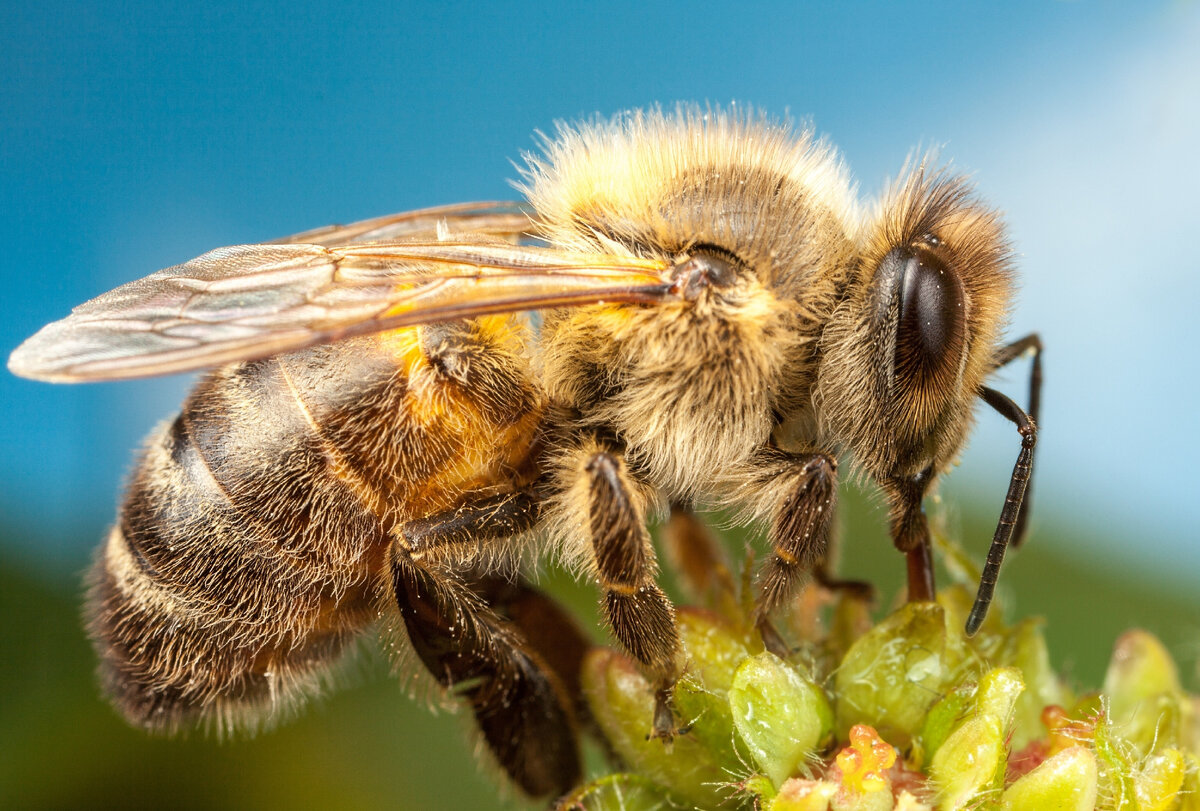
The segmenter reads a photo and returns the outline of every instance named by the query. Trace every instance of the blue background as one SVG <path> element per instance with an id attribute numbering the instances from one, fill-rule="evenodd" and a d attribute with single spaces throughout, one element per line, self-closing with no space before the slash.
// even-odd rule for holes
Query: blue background
<path id="1" fill-rule="evenodd" d="M 876 192 L 915 146 L 933 146 L 975 177 L 983 194 L 1007 212 L 1024 278 L 1011 334 L 1040 329 L 1048 348 L 1044 427 L 1038 470 L 1039 516 L 1069 513 L 1073 522 L 1119 543 L 1102 556 L 1161 569 L 1187 585 L 1200 569 L 1197 386 L 1197 190 L 1200 179 L 1200 15 L 1196 4 L 1010 3 L 984 10 L 944 5 L 850 3 L 835 8 L 748 4 L 740 11 L 694 3 L 674 11 L 663 4 L 344 6 L 246 4 L 237 9 L 125 3 L 120 10 L 52 2 L 7 4 L 0 14 L 0 233 L 7 316 L 0 324 L 0 348 L 9 350 L 36 328 L 103 290 L 223 244 L 258 241 L 319 225 L 452 201 L 512 197 L 513 161 L 557 120 L 680 100 L 746 103 L 811 121 L 841 146 L 866 195 Z M 111 513 L 131 451 L 152 424 L 178 406 L 186 379 L 59 388 L 0 375 L 0 506 L 19 555 L 76 567 Z M 984 415 L 976 444 L 951 486 L 997 501 L 1016 447 L 1009 426 Z"/>
<path id="2" fill-rule="evenodd" d="M 876 193 L 915 147 L 938 146 L 1008 217 L 1024 280 L 1010 334 L 1039 330 L 1047 347 L 1042 444 L 1039 448 L 1037 542 L 1144 578 L 1195 595 L 1200 563 L 1200 502 L 1197 327 L 1200 148 L 1200 4 L 1182 3 L 1013 2 L 980 6 L 953 3 L 725 4 L 391 4 L 241 3 L 236 9 L 171 3 L 76 4 L 52 1 L 6 4 L 0 11 L 0 260 L 7 316 L 0 321 L 0 350 L 7 352 L 38 327 L 113 286 L 221 245 L 259 241 L 325 224 L 448 202 L 511 197 L 512 162 L 557 120 L 681 100 L 742 103 L 808 120 L 841 147 L 866 196 Z M 155 422 L 175 410 L 189 382 L 183 378 L 73 387 L 42 385 L 0 374 L 0 504 L 3 559 L 66 583 L 82 569 L 111 516 L 134 448 Z M 1017 448 L 1013 430 L 998 417 L 981 413 L 981 426 L 946 497 L 997 512 Z M 1023 367 L 1001 378 L 1002 389 L 1024 392 Z M 1200 628 L 1200 609 L 1175 621 Z"/>

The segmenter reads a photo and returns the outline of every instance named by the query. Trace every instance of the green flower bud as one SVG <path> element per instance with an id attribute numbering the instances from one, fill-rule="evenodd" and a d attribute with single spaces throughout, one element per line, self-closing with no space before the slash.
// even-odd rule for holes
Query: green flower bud
<path id="1" fill-rule="evenodd" d="M 929 711 L 923 724 L 920 734 L 914 742 L 909 759 L 918 767 L 926 763 L 935 756 L 937 751 L 965 715 L 974 700 L 975 685 L 965 685 L 957 688 L 940 699 Z"/>
<path id="2" fill-rule="evenodd" d="M 745 772 L 750 754 L 737 735 L 728 699 L 721 693 L 707 690 L 694 678 L 687 676 L 676 685 L 674 707 L 678 721 L 687 727 L 687 735 L 706 749 L 725 775 L 735 775 Z"/>
<path id="3" fill-rule="evenodd" d="M 913 736 L 921 728 L 929 707 L 956 681 L 964 663 L 965 651 L 960 636 L 948 636 L 943 608 L 935 603 L 908 603 L 855 642 L 847 653 L 836 674 L 837 708 L 837 728 L 842 739 L 855 724 L 868 724 L 876 728 L 882 737 L 901 748 L 907 747 Z"/>
<path id="4" fill-rule="evenodd" d="M 1103 691 L 1074 697 L 1051 668 L 1040 620 L 1030 619 L 1008 627 L 996 612 L 974 638 L 967 640 L 959 630 L 970 605 L 970 593 L 957 587 L 943 590 L 937 603 L 906 604 L 871 629 L 864 601 L 837 597 L 828 634 L 821 636 L 818 611 L 827 594 L 804 607 L 804 650 L 811 659 L 807 667 L 764 651 L 754 623 L 753 592 L 746 579 L 741 605 L 727 599 L 729 617 L 698 609 L 680 609 L 677 620 L 687 664 L 673 696 L 676 719 L 686 730 L 670 744 L 648 739 L 654 708 L 653 690 L 628 658 L 608 651 L 594 651 L 584 663 L 583 684 L 593 714 L 606 739 L 630 772 L 593 782 L 568 797 L 563 808 L 590 811 L 686 807 L 699 809 L 758 808 L 767 811 L 922 811 L 960 809 L 1003 811 L 1200 811 L 1200 699 L 1183 692 L 1175 664 L 1157 639 L 1143 632 L 1129 632 L 1118 641 Z M 840 748 L 831 746 L 833 730 L 840 731 Z M 812 672 L 833 673 L 827 684 Z"/>
<path id="5" fill-rule="evenodd" d="M 662 786 L 671 794 L 705 808 L 718 806 L 728 793 L 717 783 L 727 775 L 722 764 L 695 734 L 678 736 L 670 746 L 657 739 L 647 739 L 647 733 L 652 729 L 654 704 L 652 688 L 642 677 L 633 663 L 624 657 L 608 650 L 594 650 L 585 659 L 582 675 L 583 687 L 596 720 L 614 750 L 633 772 Z"/>
<path id="6" fill-rule="evenodd" d="M 1098 767 L 1095 755 L 1085 746 L 1074 746 L 1059 752 L 1013 783 L 1002 795 L 1000 806 L 1003 811 L 1045 811 L 1052 808 L 1061 811 L 1091 811 L 1096 807 L 1097 793 Z"/>
<path id="7" fill-rule="evenodd" d="M 624 811 L 663 811 L 677 806 L 664 790 L 645 778 L 635 774 L 614 774 L 596 780 L 578 789 L 560 801 L 557 807 L 563 811 L 610 811 L 615 808 Z"/>
<path id="8" fill-rule="evenodd" d="M 965 722 L 947 739 L 930 764 L 930 774 L 937 786 L 937 808 L 941 811 L 965 808 L 983 791 L 993 786 L 997 770 L 1004 763 L 1004 736 L 992 720 L 973 718 Z"/>
<path id="9" fill-rule="evenodd" d="M 977 714 L 987 716 L 992 719 L 1006 731 L 1013 721 L 1013 715 L 1020 697 L 1026 688 L 1022 673 L 1015 667 L 1005 667 L 992 670 L 985 674 L 978 684 L 975 703 Z"/>
<path id="10" fill-rule="evenodd" d="M 1017 699 L 1024 688 L 1020 673 L 1012 668 L 1000 668 L 985 674 L 977 689 L 973 713 L 946 738 L 932 759 L 929 772 L 937 788 L 937 809 L 941 810 L 966 808 L 980 794 L 1000 787 L 1003 781 L 1006 761 L 1006 741 Z"/>
<path id="11" fill-rule="evenodd" d="M 693 675 L 705 689 L 723 696 L 732 685 L 735 671 L 742 661 L 751 655 L 751 642 L 718 615 L 695 608 L 682 608 L 677 613 L 677 624 L 683 646 L 687 656 L 689 674 Z M 757 652 L 762 650 L 761 644 L 756 644 Z"/>
<path id="12" fill-rule="evenodd" d="M 1154 746 L 1168 746 L 1178 743 L 1183 731 L 1184 697 L 1175 663 L 1160 641 L 1148 632 L 1136 630 L 1124 633 L 1117 641 L 1107 673 L 1103 692 L 1108 699 L 1109 718 L 1115 735 L 1130 743 L 1139 757 L 1149 754 Z"/>
<path id="13" fill-rule="evenodd" d="M 777 787 L 795 773 L 807 759 L 814 756 L 819 744 L 832 730 L 832 712 L 822 690 L 811 679 L 770 652 L 743 660 L 736 672 L 728 696 L 734 724 L 755 762 Z"/>
<path id="14" fill-rule="evenodd" d="M 696 609 L 681 609 L 676 617 L 688 663 L 687 674 L 677 686 L 674 700 L 677 717 L 680 723 L 689 726 L 689 734 L 705 747 L 729 776 L 743 772 L 750 755 L 736 733 L 727 695 L 738 666 L 750 656 L 750 652 L 740 632 L 716 615 Z"/>
<path id="15" fill-rule="evenodd" d="M 1175 749 L 1170 749 L 1149 757 L 1139 770 L 1135 778 L 1135 791 L 1138 811 L 1166 811 L 1173 806 L 1184 783 L 1186 765 L 1182 753 Z"/>

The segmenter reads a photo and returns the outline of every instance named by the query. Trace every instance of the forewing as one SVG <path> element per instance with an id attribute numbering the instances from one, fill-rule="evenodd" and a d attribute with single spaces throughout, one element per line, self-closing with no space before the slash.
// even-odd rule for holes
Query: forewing
<path id="1" fill-rule="evenodd" d="M 333 247 L 372 242 L 388 242 L 404 240 L 430 240 L 439 238 L 439 231 L 452 236 L 467 234 L 513 240 L 526 236 L 530 228 L 532 211 L 527 204 L 512 202 L 480 202 L 449 205 L 399 213 L 366 220 L 346 225 L 332 225 L 304 232 L 273 241 L 277 244 L 307 243 Z"/>
<path id="2" fill-rule="evenodd" d="M 431 322 L 489 314 L 608 301 L 657 302 L 671 296 L 666 262 L 568 252 L 549 248 L 479 240 L 471 242 L 377 242 L 343 247 L 280 243 L 221 248 L 116 289 L 78 307 L 67 318 L 46 326 L 12 353 L 8 367 L 17 375 L 55 382 L 113 380 L 188 371 L 220 364 L 264 357 L 354 335 Z"/>

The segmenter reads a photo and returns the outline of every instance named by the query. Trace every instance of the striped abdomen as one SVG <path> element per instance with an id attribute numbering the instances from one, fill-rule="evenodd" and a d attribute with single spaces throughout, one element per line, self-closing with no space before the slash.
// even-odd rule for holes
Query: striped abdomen
<path id="1" fill-rule="evenodd" d="M 519 487 L 531 473 L 528 456 L 544 401 L 521 354 L 520 336 L 505 319 L 493 318 L 464 324 L 401 330 L 223 368 L 203 379 L 185 402 L 181 414 L 152 435 L 130 484 L 120 517 L 100 551 L 91 577 L 89 615 L 106 689 L 131 722 L 159 730 L 202 719 L 219 729 L 253 725 L 317 689 L 328 665 L 379 613 L 379 578 L 393 530 L 402 521 L 455 507 L 465 492 Z"/>

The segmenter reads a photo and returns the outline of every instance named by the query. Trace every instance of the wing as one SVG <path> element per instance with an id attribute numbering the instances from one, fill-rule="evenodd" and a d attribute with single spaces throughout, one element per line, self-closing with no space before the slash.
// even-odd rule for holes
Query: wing
<path id="1" fill-rule="evenodd" d="M 44 327 L 12 353 L 8 369 L 21 376 L 55 382 L 77 382 L 133 378 L 194 370 L 220 364 L 259 358 L 356 335 L 431 322 L 499 313 L 611 301 L 655 303 L 675 296 L 667 276 L 668 262 L 589 254 L 477 238 L 462 242 L 376 242 L 338 247 L 297 242 L 224 247 L 116 289 L 76 308 L 69 317 Z M 342 239 L 356 225 L 330 232 Z"/>
<path id="2" fill-rule="evenodd" d="M 527 235 L 530 227 L 532 211 L 527 204 L 512 202 L 481 202 L 459 204 L 416 210 L 365 220 L 347 225 L 331 225 L 272 241 L 273 244 L 309 243 L 332 247 L 371 242 L 384 242 L 404 240 L 437 239 L 439 230 L 451 234 L 485 235 L 501 239 L 513 240 Z"/>

